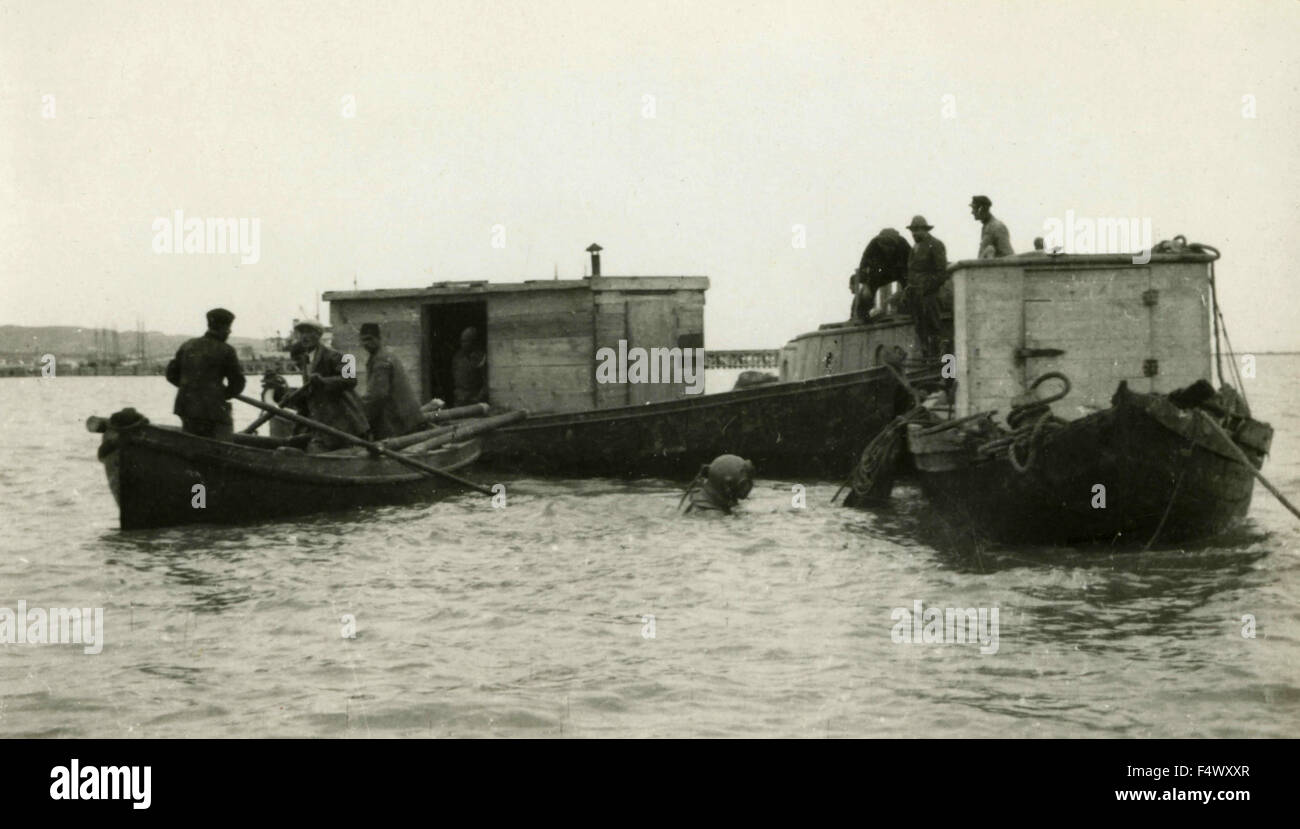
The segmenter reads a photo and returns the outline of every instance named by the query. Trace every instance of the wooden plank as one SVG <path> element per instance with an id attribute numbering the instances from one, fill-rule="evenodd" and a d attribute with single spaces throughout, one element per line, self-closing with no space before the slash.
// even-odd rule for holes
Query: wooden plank
<path id="1" fill-rule="evenodd" d="M 595 360 L 592 337 L 588 336 L 572 336 L 568 337 L 549 337 L 529 339 L 498 339 L 490 346 L 492 358 L 496 365 L 542 366 L 569 365 L 590 365 Z"/>

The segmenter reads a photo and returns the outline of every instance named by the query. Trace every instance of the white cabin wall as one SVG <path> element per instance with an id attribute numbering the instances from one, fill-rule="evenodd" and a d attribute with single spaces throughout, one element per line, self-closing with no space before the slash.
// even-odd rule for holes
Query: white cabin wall
<path id="1" fill-rule="evenodd" d="M 1052 408 L 1057 415 L 1071 420 L 1106 407 L 1121 380 L 1137 391 L 1167 392 L 1202 378 L 1209 380 L 1212 363 L 1209 322 L 1208 269 L 1203 262 L 1155 262 L 1142 266 L 1108 263 L 1090 264 L 1085 258 L 1046 265 L 1036 259 L 989 267 L 958 268 L 953 274 L 958 382 L 958 416 L 995 409 L 1005 418 L 1014 399 L 1026 391 L 1028 383 L 1048 372 L 1060 371 L 1071 380 L 1072 392 Z M 1020 348 L 1064 350 L 1060 356 L 1015 359 Z M 1144 365 L 1150 358 L 1157 361 L 1156 376 L 1145 376 Z M 1040 397 L 1055 391 L 1060 385 L 1052 381 L 1039 388 Z M 1154 305 L 1146 304 L 1150 289 L 1155 289 Z"/>

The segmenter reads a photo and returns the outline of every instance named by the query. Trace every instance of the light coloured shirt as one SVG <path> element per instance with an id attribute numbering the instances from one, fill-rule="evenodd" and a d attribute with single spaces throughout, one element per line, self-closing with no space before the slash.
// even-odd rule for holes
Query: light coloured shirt
<path id="1" fill-rule="evenodd" d="M 1005 224 L 991 215 L 982 224 L 979 254 L 980 259 L 1001 257 L 1013 255 L 1014 251 L 1011 244 L 1008 230 Z"/>

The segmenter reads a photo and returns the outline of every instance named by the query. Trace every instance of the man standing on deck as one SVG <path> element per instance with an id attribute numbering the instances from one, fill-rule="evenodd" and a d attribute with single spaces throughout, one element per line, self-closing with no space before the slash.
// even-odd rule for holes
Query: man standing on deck
<path id="1" fill-rule="evenodd" d="M 363 399 L 366 415 L 376 440 L 408 434 L 423 425 L 424 417 L 403 366 L 396 356 L 382 346 L 379 324 L 363 323 L 360 330 L 360 342 L 369 354 L 366 372 L 366 392 Z"/>
<path id="2" fill-rule="evenodd" d="M 208 329 L 203 336 L 186 341 L 166 368 L 165 376 L 170 383 L 178 387 L 173 411 L 181 418 L 183 432 L 229 442 L 233 441 L 233 423 L 229 399 L 242 392 L 245 385 L 245 378 L 234 348 L 226 342 L 230 334 L 234 314 L 224 308 L 215 308 L 206 313 Z"/>
<path id="3" fill-rule="evenodd" d="M 923 216 L 917 214 L 908 226 L 915 243 L 908 260 L 907 290 L 907 303 L 915 325 L 918 341 L 925 357 L 931 359 L 938 357 L 942 323 L 939 291 L 948 277 L 946 251 L 944 244 L 929 233 L 933 226 L 929 225 Z"/>
<path id="4" fill-rule="evenodd" d="M 370 428 L 361 400 L 354 391 L 357 382 L 354 371 L 345 374 L 345 361 L 341 353 L 319 343 L 325 329 L 312 319 L 298 322 L 294 329 L 305 351 L 304 381 L 306 390 L 303 395 L 307 416 L 319 422 L 358 437 L 367 438 Z M 345 441 L 314 429 L 307 452 L 329 451 L 348 445 Z"/>
<path id="5" fill-rule="evenodd" d="M 473 327 L 468 327 L 461 332 L 460 347 L 452 359 L 452 373 L 454 390 L 453 405 L 457 407 L 476 403 L 485 402 L 487 390 L 486 385 L 486 355 L 478 345 L 478 331 Z"/>
<path id="6" fill-rule="evenodd" d="M 1006 225 L 991 214 L 991 201 L 987 196 L 977 195 L 972 198 L 970 205 L 973 217 L 982 223 L 982 227 L 978 258 L 982 259 L 1009 256 L 1014 254 Z"/>

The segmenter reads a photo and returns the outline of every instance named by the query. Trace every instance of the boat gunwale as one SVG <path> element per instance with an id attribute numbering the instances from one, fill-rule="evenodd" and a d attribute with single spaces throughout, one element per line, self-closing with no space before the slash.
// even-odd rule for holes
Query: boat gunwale
<path id="1" fill-rule="evenodd" d="M 534 429 L 553 427 L 558 425 L 635 419 L 753 402 L 767 398 L 778 398 L 805 394 L 811 391 L 832 390 L 885 378 L 892 378 L 885 365 L 802 380 L 763 384 L 749 388 L 659 402 L 531 416 L 526 421 L 501 428 L 501 433 L 519 433 Z M 912 372 L 908 379 L 915 379 L 925 376 L 928 372 Z"/>

